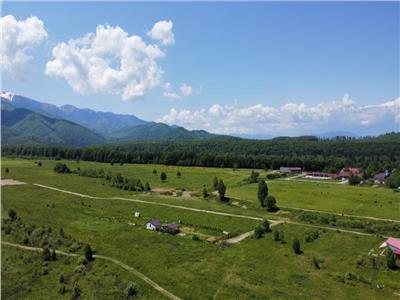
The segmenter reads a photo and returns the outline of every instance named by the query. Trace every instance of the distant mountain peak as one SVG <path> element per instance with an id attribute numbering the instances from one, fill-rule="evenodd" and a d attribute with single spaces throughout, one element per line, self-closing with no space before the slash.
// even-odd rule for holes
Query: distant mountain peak
<path id="1" fill-rule="evenodd" d="M 9 101 L 12 102 L 13 99 L 15 95 L 14 93 L 7 91 L 3 91 L 0 93 L 0 97 Z"/>

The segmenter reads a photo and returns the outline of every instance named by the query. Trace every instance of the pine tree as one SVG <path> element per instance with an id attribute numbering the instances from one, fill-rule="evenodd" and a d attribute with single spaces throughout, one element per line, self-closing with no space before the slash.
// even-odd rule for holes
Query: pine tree
<path id="1" fill-rule="evenodd" d="M 268 195 L 268 187 L 265 181 L 264 180 L 260 180 L 258 187 L 258 199 L 261 206 L 263 207 L 267 204 L 265 204 L 266 198 Z"/>

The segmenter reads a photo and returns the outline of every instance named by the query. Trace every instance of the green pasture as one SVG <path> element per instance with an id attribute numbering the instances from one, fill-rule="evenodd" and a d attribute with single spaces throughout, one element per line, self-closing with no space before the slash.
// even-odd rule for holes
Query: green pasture
<path id="1" fill-rule="evenodd" d="M 396 193 L 389 189 L 382 187 L 365 187 L 351 186 L 343 184 L 336 184 L 307 182 L 292 180 L 268 180 L 269 194 L 275 196 L 279 207 L 313 209 L 322 211 L 374 217 L 400 220 L 400 193 Z M 257 198 L 258 184 L 247 184 L 230 188 L 227 191 L 227 195 L 231 197 L 246 200 L 255 206 L 259 205 Z"/>

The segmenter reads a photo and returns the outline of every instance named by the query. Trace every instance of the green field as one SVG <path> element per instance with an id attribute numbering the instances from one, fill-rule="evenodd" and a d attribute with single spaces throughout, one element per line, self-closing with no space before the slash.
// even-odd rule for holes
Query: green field
<path id="1" fill-rule="evenodd" d="M 282 224 L 273 228 L 283 231 L 286 243 L 273 241 L 273 233 L 267 233 L 262 239 L 249 238 L 228 247 L 204 241 L 207 236 L 223 237 L 223 232 L 245 233 L 252 230 L 261 223 L 256 220 L 189 210 L 177 207 L 162 206 L 158 204 L 178 205 L 191 208 L 273 219 L 280 219 L 280 215 L 269 214 L 255 205 L 256 185 L 241 184 L 251 170 L 214 169 L 173 167 L 149 165 L 116 165 L 65 161 L 70 168 L 88 168 L 109 170 L 150 182 L 152 188 L 184 188 L 188 190 L 200 190 L 204 184 L 210 185 L 214 176 L 224 179 L 228 186 L 228 194 L 246 200 L 247 208 L 221 203 L 213 198 L 206 200 L 193 196 L 188 198 L 164 196 L 125 191 L 105 185 L 103 179 L 81 177 L 75 174 L 57 174 L 52 171 L 55 161 L 43 160 L 40 168 L 33 160 L 3 159 L 1 169 L 10 168 L 8 173 L 2 173 L 2 178 L 10 178 L 22 181 L 28 184 L 2 187 L 2 218 L 7 220 L 7 211 L 11 208 L 15 210 L 22 223 L 40 228 L 51 227 L 54 233 L 62 227 L 66 234 L 83 243 L 89 243 L 98 254 L 114 258 L 136 269 L 173 294 L 183 299 L 269 299 L 386 299 L 395 297 L 394 293 L 400 291 L 400 270 L 389 270 L 384 263 L 384 257 L 376 256 L 382 263 L 375 276 L 371 264 L 371 253 L 377 253 L 377 248 L 384 239 L 373 235 L 368 236 L 291 224 Z M 400 218 L 395 212 L 399 205 L 397 194 L 383 188 L 361 188 L 338 185 L 328 185 L 278 180 L 268 182 L 270 193 L 277 197 L 278 205 L 301 207 L 333 211 L 354 205 L 360 201 L 358 197 L 366 198 L 364 206 L 354 209 L 353 214 L 370 215 L 385 218 Z M 70 299 L 72 284 L 65 295 L 57 294 L 59 273 L 72 274 L 76 264 L 67 265 L 63 263 L 64 258 L 47 264 L 48 274 L 39 273 L 36 278 L 28 277 L 32 270 L 43 269 L 43 263 L 37 255 L 2 245 L 2 296 L 13 298 L 13 292 L 20 298 L 37 299 L 42 286 L 42 299 Z M 134 275 L 111 263 L 95 259 L 91 270 L 77 279 L 85 299 L 99 299 L 102 292 L 105 298 L 121 298 L 127 282 L 132 281 L 138 285 L 139 297 L 147 299 L 161 298 L 161 294 Z M 180 222 L 201 237 L 195 241 L 191 235 L 177 236 L 145 230 L 143 225 L 149 218 L 157 218 L 165 222 Z M 89 199 L 36 186 L 34 182 L 41 184 L 87 195 L 145 200 L 150 203 L 133 202 L 121 199 Z M 6 233 L 3 227 L 1 240 L 22 244 L 27 237 L 23 231 L 13 230 Z M 297 255 L 293 253 L 291 243 L 294 237 L 300 238 L 303 254 Z M 311 230 L 318 230 L 320 238 L 307 244 L 304 240 L 304 235 Z M 163 183 L 152 172 L 153 168 L 167 172 L 167 182 Z M 28 236 L 30 245 L 40 247 L 43 241 L 35 242 Z M 17 280 L 22 289 L 13 290 L 13 283 Z M 326 193 L 326 206 L 320 201 L 322 193 Z M 340 196 L 344 198 L 335 206 L 333 199 Z M 134 211 L 142 213 L 140 218 L 133 218 Z M 316 268 L 313 262 L 314 258 L 319 261 L 320 269 Z M 67 246 L 60 244 L 60 250 L 69 251 Z M 176 178 L 177 169 L 182 173 L 182 178 Z M 374 199 L 378 200 L 378 207 L 372 206 Z M 384 285 L 384 289 L 377 289 L 376 284 Z M 297 195 L 296 200 L 290 201 L 291 195 Z"/>

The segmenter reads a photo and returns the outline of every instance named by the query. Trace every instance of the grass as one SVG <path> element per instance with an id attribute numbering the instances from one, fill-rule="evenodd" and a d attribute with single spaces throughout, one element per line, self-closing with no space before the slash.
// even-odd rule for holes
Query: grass
<path id="1" fill-rule="evenodd" d="M 126 299 L 124 291 L 129 281 L 136 283 L 139 292 L 138 296 L 143 299 L 163 299 L 163 296 L 149 287 L 144 283 L 140 282 L 137 278 L 128 272 L 110 263 L 100 260 L 96 260 L 87 265 L 84 274 L 80 274 L 75 271 L 77 265 L 77 258 L 71 257 L 67 257 L 59 255 L 57 261 L 44 262 L 41 253 L 21 250 L 8 246 L 2 246 L 2 269 L 1 296 L 5 299 L 70 299 L 73 287 L 77 284 L 81 291 L 81 299 Z M 62 285 L 59 281 L 60 275 L 64 276 L 66 282 Z M 64 284 L 66 290 L 64 294 L 60 294 L 59 291 Z"/>
<path id="2" fill-rule="evenodd" d="M 400 220 L 400 193 L 395 193 L 391 190 L 386 188 L 360 187 L 338 184 L 333 184 L 309 182 L 301 182 L 293 180 L 272 180 L 268 181 L 269 193 L 275 196 L 278 202 L 278 206 L 310 209 L 354 215 L 393 219 Z M 227 189 L 228 196 L 251 201 L 254 205 L 258 205 L 257 194 L 258 184 L 248 184 Z"/>
<path id="3" fill-rule="evenodd" d="M 135 268 L 174 294 L 185 299 L 273 298 L 278 299 L 350 299 L 382 299 L 393 298 L 393 293 L 400 290 L 400 272 L 388 270 L 384 264 L 373 279 L 369 253 L 380 245 L 383 239 L 376 236 L 360 236 L 328 230 L 324 232 L 320 229 L 320 237 L 312 243 L 306 243 L 304 239 L 305 233 L 313 229 L 299 225 L 284 224 L 274 228 L 284 232 L 286 243 L 275 242 L 271 232 L 261 239 L 250 238 L 226 248 L 206 242 L 201 234 L 201 241 L 193 241 L 190 236 L 179 237 L 145 230 L 143 224 L 148 218 L 158 218 L 165 222 L 174 222 L 181 220 L 190 231 L 214 235 L 221 231 L 207 229 L 211 227 L 230 232 L 245 232 L 254 228 L 258 221 L 195 212 L 143 203 L 134 203 L 113 199 L 86 199 L 34 186 L 30 183 L 40 183 L 82 193 L 101 196 L 121 196 L 192 207 L 267 217 L 272 216 L 257 208 L 255 199 L 249 199 L 247 209 L 219 203 L 213 199 L 205 200 L 194 197 L 187 199 L 133 193 L 102 185 L 102 180 L 71 175 L 55 174 L 52 170 L 55 161 L 42 160 L 43 166 L 39 167 L 30 160 L 5 159 L 2 168 L 8 167 L 10 172 L 2 176 L 27 182 L 27 185 L 2 187 L 2 217 L 6 218 L 8 208 L 13 208 L 24 223 L 50 227 L 57 231 L 62 227 L 67 234 L 84 243 L 89 243 L 97 253 L 115 258 Z M 228 183 L 228 192 L 237 190 L 242 192 L 257 185 L 238 185 L 249 172 L 224 169 L 212 169 L 203 174 L 203 168 L 180 169 L 183 177 L 173 182 L 184 182 L 188 189 L 201 188 L 205 181 L 212 181 L 211 172 L 217 172 Z M 28 274 L 34 269 L 41 269 L 36 263 L 25 265 L 9 260 L 7 264 L 11 278 L 19 276 L 23 280 L 27 280 L 33 291 L 44 286 L 47 298 L 58 297 L 52 281 L 28 281 Z M 278 199 L 279 204 L 284 201 L 276 193 L 280 184 L 282 195 L 294 183 L 300 197 L 310 194 L 321 207 L 317 195 L 325 186 L 308 183 L 278 180 L 269 182 L 270 190 Z M 124 284 L 129 280 L 140 284 L 139 289 L 143 298 L 156 298 L 161 296 L 147 286 L 120 269 L 115 271 L 122 277 L 118 280 Z M 120 168 L 125 176 L 125 170 L 136 170 L 137 165 L 121 166 L 79 162 L 81 168 Z M 3 240 L 19 243 L 23 243 L 23 236 L 15 232 L 6 235 L 3 229 L 2 236 Z M 295 256 L 290 244 L 294 237 L 299 238 L 304 254 Z M 118 290 L 119 285 L 104 275 L 104 288 L 111 284 L 110 290 Z M 379 202 L 381 193 L 392 192 L 384 189 L 370 189 L 366 194 L 376 191 Z M 58 262 L 49 262 L 57 271 L 53 274 L 58 274 L 64 266 Z M 345 188 L 351 192 L 359 188 L 332 185 L 330 192 L 337 188 Z M 9 285 L 2 284 L 4 294 L 13 289 L 9 280 Z M 5 259 L 10 251 L 3 247 L 2 264 L 6 264 Z M 141 212 L 142 218 L 138 220 L 131 215 L 135 211 Z M 82 290 L 91 290 L 82 277 Z M 153 166 L 142 166 L 142 171 L 150 171 L 150 178 Z M 320 270 L 313 265 L 314 256 L 320 263 Z M 104 267 L 94 265 L 93 269 L 97 269 L 101 275 Z M 376 289 L 376 283 L 385 285 L 385 289 Z M 138 223 L 137 227 L 129 226 L 128 222 Z M 76 162 L 66 162 L 74 169 Z M 346 198 L 353 204 L 354 196 Z M 384 205 L 384 211 L 390 216 L 389 210 Z M 357 267 L 357 261 L 363 261 L 361 265 Z M 194 180 L 185 179 L 185 174 Z M 29 294 L 25 294 L 21 297 L 29 298 Z M 88 294 L 87 298 L 95 297 Z"/>

